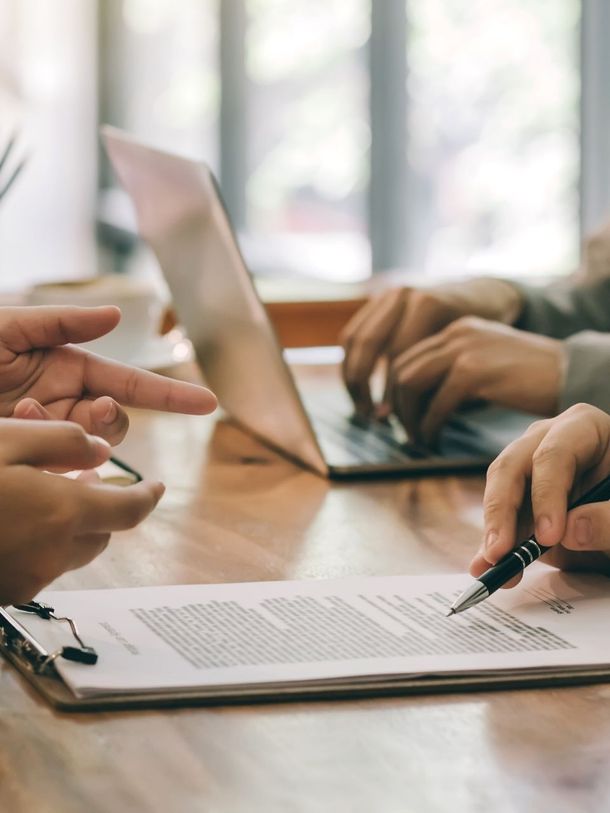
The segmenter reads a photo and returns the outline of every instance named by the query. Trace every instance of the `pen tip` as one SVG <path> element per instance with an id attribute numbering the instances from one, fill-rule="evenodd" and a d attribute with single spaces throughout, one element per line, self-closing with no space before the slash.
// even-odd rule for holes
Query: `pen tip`
<path id="1" fill-rule="evenodd" d="M 449 617 L 455 614 L 455 610 L 452 608 L 446 615 L 446 617 Z"/>

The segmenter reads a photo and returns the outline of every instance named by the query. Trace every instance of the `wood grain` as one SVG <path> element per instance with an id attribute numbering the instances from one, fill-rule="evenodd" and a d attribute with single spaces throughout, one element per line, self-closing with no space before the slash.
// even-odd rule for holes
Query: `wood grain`
<path id="1" fill-rule="evenodd" d="M 208 709 L 69 715 L 52 712 L 4 662 L 0 662 L 0 810 L 15 813 L 108 813 L 232 811 L 338 811 L 342 813 L 457 811 L 544 811 L 582 813 L 607 809 L 610 801 L 610 686 L 479 694 Z M 332 485 L 284 460 L 227 423 L 213 419 L 142 413 L 133 416 L 131 431 L 120 454 L 150 476 L 165 480 L 168 492 L 154 515 L 137 530 L 117 535 L 97 563 L 60 579 L 61 588 L 326 577 L 363 574 L 463 571 L 480 538 L 482 477 L 445 477 L 384 480 Z"/>

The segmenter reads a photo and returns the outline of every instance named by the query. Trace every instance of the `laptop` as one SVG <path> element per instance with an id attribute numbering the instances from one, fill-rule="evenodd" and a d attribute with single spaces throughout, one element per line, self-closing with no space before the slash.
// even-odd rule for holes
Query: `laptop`
<path id="1" fill-rule="evenodd" d="M 246 266 L 214 176 L 207 165 L 145 146 L 116 128 L 103 127 L 103 136 L 109 156 L 119 179 L 134 202 L 140 234 L 154 251 L 171 292 L 179 321 L 185 327 L 208 384 L 213 389 L 226 413 L 247 431 L 291 459 L 327 477 L 336 478 L 397 473 L 425 473 L 484 469 L 505 445 L 527 428 L 535 416 L 488 406 L 453 416 L 443 431 L 435 451 L 412 444 L 397 421 L 365 421 L 353 415 L 352 404 L 337 373 L 324 385 L 314 380 L 311 388 L 297 384 Z"/>

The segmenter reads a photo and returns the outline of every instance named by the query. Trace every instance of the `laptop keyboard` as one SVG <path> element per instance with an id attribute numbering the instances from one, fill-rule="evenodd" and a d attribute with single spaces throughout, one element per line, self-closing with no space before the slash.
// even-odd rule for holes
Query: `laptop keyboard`
<path id="1" fill-rule="evenodd" d="M 330 463 L 336 465 L 389 464 L 403 462 L 407 459 L 424 459 L 429 456 L 428 452 L 409 443 L 403 428 L 392 415 L 387 421 L 368 420 L 355 416 L 348 417 L 350 404 L 341 392 L 334 397 L 333 393 L 318 393 L 310 399 L 305 399 L 306 408 L 324 455 Z"/>

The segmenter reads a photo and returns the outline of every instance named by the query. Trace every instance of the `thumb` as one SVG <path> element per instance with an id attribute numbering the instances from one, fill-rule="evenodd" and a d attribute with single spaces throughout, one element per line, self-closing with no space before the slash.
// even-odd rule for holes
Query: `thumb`
<path id="1" fill-rule="evenodd" d="M 88 469 L 98 466 L 110 457 L 111 451 L 109 444 L 101 438 L 89 435 L 77 424 L 69 422 L 20 420 L 12 418 L 0 420 L 0 460 L 6 464 L 22 464 L 55 470 Z"/>
<path id="2" fill-rule="evenodd" d="M 70 306 L 36 306 L 32 307 L 12 308 L 3 309 L 2 320 L 2 343 L 10 350 L 16 353 L 26 352 L 35 348 L 44 348 L 71 343 L 87 342 L 104 335 L 112 330 L 120 321 L 120 310 L 113 306 L 93 307 L 89 308 Z"/>
<path id="3" fill-rule="evenodd" d="M 560 545 L 570 550 L 581 551 L 605 551 L 610 552 L 610 502 L 604 502 L 579 507 L 569 512 L 567 518 L 566 530 Z"/>

